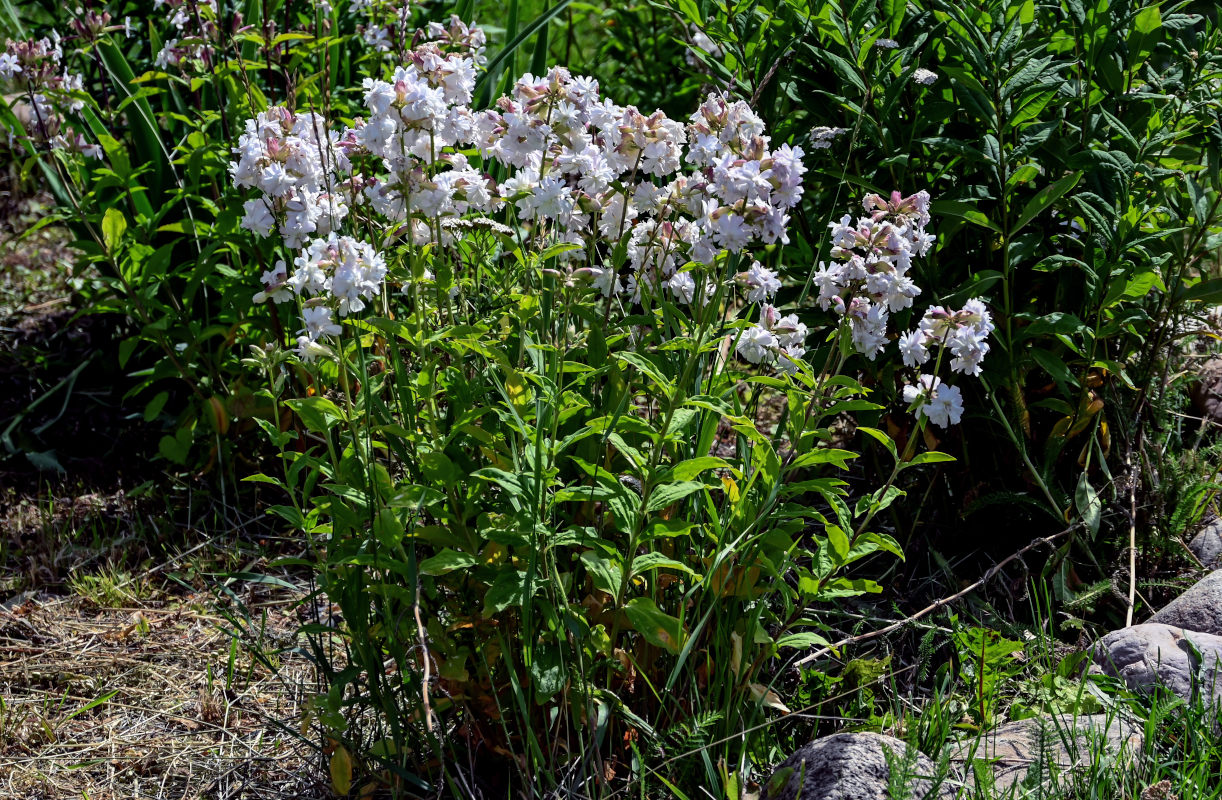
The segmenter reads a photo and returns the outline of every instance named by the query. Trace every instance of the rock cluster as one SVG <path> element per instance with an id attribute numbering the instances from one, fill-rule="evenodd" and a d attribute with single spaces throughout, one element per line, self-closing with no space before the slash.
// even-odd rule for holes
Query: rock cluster
<path id="1" fill-rule="evenodd" d="M 1144 746 L 1141 728 L 1113 713 L 1077 717 L 1065 715 L 1021 720 L 1002 725 L 974 741 L 954 748 L 943 756 L 941 770 L 926 756 L 898 739 L 873 733 L 840 733 L 807 743 L 777 768 L 761 795 L 764 800 L 895 800 L 901 797 L 949 800 L 965 788 L 970 797 L 981 791 L 1003 795 L 1083 769 L 1106 769 L 1135 757 Z M 1133 691 L 1146 693 L 1161 689 L 1222 712 L 1222 569 L 1218 569 L 1143 623 L 1114 631 L 1101 638 L 1090 651 L 1094 669 L 1121 679 Z M 1202 564 L 1222 568 L 1222 520 L 1203 530 L 1190 545 Z M 991 786 L 980 786 L 980 780 L 991 781 Z"/>

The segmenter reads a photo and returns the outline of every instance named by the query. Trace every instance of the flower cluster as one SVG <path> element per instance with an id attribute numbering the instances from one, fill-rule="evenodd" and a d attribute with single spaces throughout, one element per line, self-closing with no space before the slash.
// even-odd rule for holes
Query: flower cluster
<path id="1" fill-rule="evenodd" d="M 277 228 L 290 248 L 300 247 L 313 234 L 325 235 L 335 230 L 348 213 L 348 206 L 335 184 L 336 174 L 349 170 L 348 158 L 336 135 L 330 133 L 324 119 L 313 113 L 296 114 L 282 107 L 274 107 L 247 121 L 234 152 L 240 157 L 229 166 L 236 187 L 258 188 L 263 196 L 245 202 L 242 227 L 266 237 Z"/>
<path id="2" fill-rule="evenodd" d="M 831 147 L 834 140 L 847 132 L 847 129 L 838 127 L 816 126 L 810 131 L 811 145 L 812 149 L 827 149 Z"/>
<path id="3" fill-rule="evenodd" d="M 771 151 L 762 121 L 745 102 L 711 94 L 685 125 L 658 111 L 648 114 L 599 97 L 597 82 L 555 67 L 544 77 L 524 76 L 496 107 L 475 117 L 476 146 L 485 157 L 518 169 L 499 189 L 500 198 L 516 206 L 519 218 L 532 221 L 538 234 L 580 246 L 566 255 L 573 260 L 586 259 L 600 240 L 613 247 L 624 240 L 631 272 L 625 277 L 591 266 L 597 287 L 607 296 L 625 293 L 632 302 L 640 302 L 643 290 L 665 288 L 673 300 L 688 304 L 699 299 L 694 266 L 712 263 L 720 251 L 740 252 L 753 242 L 787 242 L 788 211 L 802 195 L 802 151 L 785 145 Z M 696 168 L 694 173 L 680 173 L 684 162 Z"/>
<path id="4" fill-rule="evenodd" d="M 24 98 L 13 105 L 14 112 L 30 136 L 52 147 L 80 152 L 87 157 L 101 158 L 101 148 L 92 144 L 66 124 L 66 116 L 84 109 L 84 86 L 82 75 L 68 72 L 63 63 L 62 37 L 53 29 L 49 36 L 38 39 L 7 41 L 0 55 L 0 80 L 8 80 L 20 87 Z"/>
<path id="5" fill-rule="evenodd" d="M 600 96 L 598 82 L 556 66 L 541 76 L 523 75 L 492 109 L 475 113 L 471 107 L 477 71 L 484 62 L 484 33 L 453 16 L 447 25 L 433 24 L 413 37 L 417 44 L 387 78 L 364 80 L 366 115 L 341 132 L 330 131 L 318 115 L 274 108 L 247 122 L 230 167 L 235 185 L 259 190 L 260 196 L 245 203 L 244 227 L 265 238 L 277 230 L 288 248 L 300 248 L 310 237 L 331 235 L 353 213 L 417 244 L 453 242 L 475 229 L 459 224 L 471 214 L 483 218 L 505 211 L 530 246 L 574 245 L 558 255 L 566 282 L 586 281 L 611 302 L 641 303 L 660 295 L 680 304 L 700 303 L 717 283 L 701 269 L 725 252 L 740 253 L 754 243 L 786 243 L 790 209 L 800 201 L 805 170 L 800 149 L 785 145 L 772 149 L 762 121 L 745 102 L 711 94 L 685 124 L 659 111 L 647 113 Z M 774 359 L 802 357 L 805 328 L 766 305 L 781 285 L 775 274 L 756 263 L 737 280 L 751 303 L 762 304 Z M 265 274 L 263 298 L 291 297 L 286 271 Z M 615 270 L 604 256 L 616 250 L 625 254 L 625 268 Z M 497 182 L 487 172 L 493 163 L 502 165 L 505 177 Z M 470 148 L 480 155 L 479 165 L 462 152 Z"/>
<path id="6" fill-rule="evenodd" d="M 920 290 L 908 276 L 913 257 L 925 255 L 932 246 L 935 237 L 924 228 L 930 221 L 929 210 L 930 198 L 927 192 L 922 191 L 906 198 L 894 191 L 889 200 L 872 193 L 862 201 L 866 215 L 855 220 L 849 215 L 830 225 L 833 263 L 819 265 L 811 279 L 819 291 L 818 300 L 820 306 L 848 316 L 854 348 L 872 360 L 885 347 L 889 313 L 911 306 Z"/>
<path id="7" fill-rule="evenodd" d="M 771 364 L 779 373 L 790 374 L 797 370 L 799 361 L 806 355 L 805 343 L 808 333 L 807 326 L 799 320 L 796 314 L 782 315 L 774 305 L 763 303 L 760 308 L 760 322 L 744 330 L 736 342 L 736 352 L 742 359 L 754 364 Z"/>
<path id="8" fill-rule="evenodd" d="M 331 235 L 311 240 L 294 262 L 294 270 L 290 275 L 284 261 L 278 261 L 273 269 L 263 274 L 262 279 L 267 289 L 255 296 L 255 302 L 261 302 L 270 299 L 277 303 L 288 302 L 296 297 L 304 300 L 302 313 L 304 328 L 297 333 L 298 354 L 308 360 L 326 352 L 323 337 L 338 335 L 341 327 L 333 320 L 333 309 L 341 317 L 362 311 L 368 301 L 380 294 L 387 270 L 384 259 L 372 246 L 348 236 Z"/>
<path id="9" fill-rule="evenodd" d="M 932 423 L 944 428 L 960 422 L 964 408 L 960 390 L 955 386 L 943 383 L 939 378 L 928 374 L 920 374 L 916 384 L 905 386 L 903 390 L 904 401 L 910 404 L 919 403 L 919 414 L 929 419 Z"/>
<path id="10" fill-rule="evenodd" d="M 154 0 L 154 6 L 168 16 L 170 24 L 174 29 L 174 34 L 166 39 L 161 49 L 155 57 L 154 64 L 161 69 L 196 64 L 202 65 L 205 69 L 212 67 L 212 48 L 209 43 L 216 40 L 218 32 L 216 27 L 217 13 L 216 0 Z"/>
<path id="11" fill-rule="evenodd" d="M 916 329 L 900 337 L 900 347 L 905 366 L 918 367 L 928 362 L 931 357 L 930 347 L 944 347 L 949 349 L 952 355 L 950 366 L 952 371 L 975 376 L 980 374 L 982 360 L 991 348 L 986 340 L 994 329 L 990 313 L 979 299 L 971 299 L 958 311 L 951 311 L 939 306 L 929 307 Z"/>
<path id="12" fill-rule="evenodd" d="M 923 190 L 906 198 L 894 191 L 888 199 L 873 193 L 863 199 L 864 214 L 855 220 L 849 215 L 830 225 L 833 262 L 818 265 L 812 276 L 820 308 L 835 310 L 856 351 L 874 360 L 890 339 L 888 328 L 891 313 L 911 306 L 921 291 L 908 275 L 915 257 L 926 255 L 936 240 L 927 228 L 930 222 L 930 196 Z M 915 329 L 899 337 L 899 347 L 905 366 L 919 368 L 934 360 L 936 374 L 946 352 L 952 372 L 976 376 L 981 373 L 981 363 L 989 351 L 987 339 L 994 328 L 989 311 L 979 299 L 971 299 L 958 311 L 935 306 L 928 309 Z M 736 349 L 739 356 L 752 364 L 773 363 L 780 372 L 790 372 L 804 355 L 803 344 L 808 330 L 793 314 L 782 317 L 777 309 L 765 303 L 761 307 L 759 323 L 742 331 Z M 919 374 L 914 384 L 904 387 L 903 396 L 920 415 L 943 427 L 960 422 L 963 409 L 961 390 L 941 381 L 935 374 Z M 750 277 L 750 271 L 739 278 L 753 288 L 747 299 L 762 302 L 771 292 L 771 273 Z"/>

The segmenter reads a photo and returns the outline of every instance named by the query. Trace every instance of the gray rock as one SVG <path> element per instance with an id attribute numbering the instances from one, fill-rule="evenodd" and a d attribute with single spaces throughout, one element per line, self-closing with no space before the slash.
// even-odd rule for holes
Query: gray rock
<path id="1" fill-rule="evenodd" d="M 1222 425 L 1222 357 L 1213 357 L 1204 363 L 1199 370 L 1198 377 L 1191 390 L 1191 399 L 1193 407 L 1202 418 L 1206 425 Z"/>
<path id="2" fill-rule="evenodd" d="M 1204 566 L 1211 569 L 1216 569 L 1222 567 L 1222 519 L 1215 519 L 1199 531 L 1188 545 L 1189 549 Z"/>
<path id="3" fill-rule="evenodd" d="M 988 732 L 979 740 L 966 743 L 952 752 L 950 759 L 954 774 L 964 782 L 974 782 L 975 771 L 971 767 L 973 762 L 984 760 L 992 767 L 993 787 L 976 787 L 987 796 L 1009 797 L 1014 788 L 1028 777 L 1033 768 L 1038 768 L 1045 784 L 1063 785 L 1063 777 L 1084 766 L 1097 765 L 1105 759 L 1129 760 L 1141 751 L 1143 738 L 1139 728 L 1111 714 L 1075 716 L 1069 715 L 1026 719 L 1008 723 Z"/>
<path id="4" fill-rule="evenodd" d="M 1164 686 L 1185 700 L 1191 700 L 1197 691 L 1211 705 L 1222 699 L 1222 637 L 1185 630 L 1179 627 L 1157 623 L 1148 623 L 1134 626 L 1109 633 L 1096 644 L 1092 652 L 1092 659 L 1105 673 L 1122 678 L 1129 688 L 1138 692 L 1148 692 L 1158 685 Z"/>
<path id="5" fill-rule="evenodd" d="M 875 733 L 842 733 L 821 738 L 804 745 L 776 769 L 764 792 L 765 800 L 920 800 L 933 789 L 936 769 L 929 758 L 895 738 Z M 908 772 L 910 779 L 903 783 L 901 774 L 896 776 L 897 783 L 907 788 L 906 792 L 893 797 L 890 792 L 893 765 Z M 937 794 L 936 798 L 954 798 L 954 791 L 944 786 Z"/>
<path id="6" fill-rule="evenodd" d="M 1203 579 L 1152 617 L 1149 622 L 1163 624 L 1201 633 L 1222 636 L 1222 570 L 1218 570 Z"/>

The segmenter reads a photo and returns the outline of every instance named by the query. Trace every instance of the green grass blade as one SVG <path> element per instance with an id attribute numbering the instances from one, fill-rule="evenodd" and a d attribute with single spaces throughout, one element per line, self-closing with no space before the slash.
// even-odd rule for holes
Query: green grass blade
<path id="1" fill-rule="evenodd" d="M 535 48 L 531 60 L 531 72 L 537 76 L 544 74 L 547 68 L 549 39 L 549 33 L 548 28 L 545 24 L 541 29 L 536 40 Z"/>
<path id="2" fill-rule="evenodd" d="M 542 29 L 563 10 L 569 6 L 572 0 L 561 0 L 557 4 L 541 13 L 508 42 L 502 50 L 489 61 L 486 71 L 477 82 L 476 92 L 478 97 L 481 91 L 485 91 L 489 83 L 489 78 L 501 65 L 505 60 L 516 53 L 523 43 Z"/>
<path id="3" fill-rule="evenodd" d="M 25 30 L 21 22 L 20 15 L 10 0 L 0 0 L 0 6 L 4 11 L 7 18 L 4 22 L 5 26 L 10 33 L 15 33 L 18 38 L 26 38 Z"/>

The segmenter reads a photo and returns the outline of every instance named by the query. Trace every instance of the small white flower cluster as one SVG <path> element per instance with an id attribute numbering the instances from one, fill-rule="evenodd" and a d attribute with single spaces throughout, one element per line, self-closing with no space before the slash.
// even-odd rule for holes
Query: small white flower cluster
<path id="1" fill-rule="evenodd" d="M 62 37 L 53 29 L 49 36 L 34 40 L 9 40 L 0 54 L 0 80 L 13 81 L 24 95 L 24 102 L 14 103 L 14 112 L 29 136 L 54 148 L 80 152 L 86 157 L 101 158 L 102 150 L 98 145 L 88 143 L 84 136 L 69 127 L 65 116 L 83 110 L 85 102 L 81 95 L 85 89 L 81 74 L 68 73 L 63 64 Z"/>
<path id="2" fill-rule="evenodd" d="M 356 24 L 356 31 L 361 37 L 366 47 L 382 54 L 382 59 L 392 59 L 396 52 L 404 51 L 403 36 L 409 32 L 404 29 L 403 21 L 411 12 L 410 3 L 398 3 L 391 0 L 352 0 L 349 6 L 349 12 L 363 17 L 362 21 Z"/>
<path id="3" fill-rule="evenodd" d="M 329 132 L 325 120 L 314 113 L 295 114 L 282 107 L 273 107 L 248 121 L 234 151 L 240 158 L 229 165 L 235 187 L 258 188 L 263 196 L 245 202 L 241 226 L 265 238 L 278 228 L 288 248 L 298 248 L 312 235 L 325 235 L 336 229 L 348 213 L 348 206 L 334 182 L 336 173 L 350 170 L 348 158 L 336 135 Z"/>
<path id="4" fill-rule="evenodd" d="M 341 317 L 362 311 L 368 301 L 380 294 L 387 270 L 384 259 L 372 246 L 348 236 L 339 236 L 332 233 L 324 238 L 313 238 L 295 260 L 293 273 L 289 274 L 284 261 L 277 261 L 273 269 L 263 274 L 262 279 L 267 288 L 255 296 L 256 303 L 270 299 L 279 304 L 299 297 L 304 301 L 302 312 L 304 328 L 297 333 L 298 354 L 308 361 L 325 352 L 322 338 L 340 334 L 340 326 L 332 320 L 333 309 Z"/>
<path id="5" fill-rule="evenodd" d="M 994 329 L 990 313 L 980 299 L 970 299 L 959 311 L 950 311 L 940 306 L 929 307 L 916 329 L 900 336 L 899 346 L 905 366 L 919 367 L 928 363 L 933 356 L 931 349 L 949 350 L 951 355 L 950 367 L 953 372 L 975 376 L 980 374 L 982 361 L 990 348 L 986 339 Z M 923 399 L 916 412 L 942 427 L 959 423 L 963 410 L 962 396 L 958 388 L 943 382 L 934 375 L 920 374 L 915 385 L 906 386 L 903 393 L 904 401 L 910 404 Z"/>
<path id="6" fill-rule="evenodd" d="M 930 196 L 923 190 L 908 198 L 894 191 L 889 200 L 874 194 L 867 195 L 862 204 L 867 214 L 854 221 L 849 214 L 829 226 L 832 232 L 832 257 L 838 261 L 818 265 L 812 279 L 819 291 L 818 302 L 823 309 L 833 308 L 839 313 L 848 315 L 854 347 L 873 361 L 886 343 L 886 330 L 890 312 L 910 307 L 921 291 L 907 275 L 914 256 L 924 256 L 934 243 L 934 236 L 924 229 L 930 220 L 929 212 Z"/>
<path id="7" fill-rule="evenodd" d="M 952 371 L 975 376 L 980 374 L 983 359 L 990 349 L 987 338 L 994 329 L 990 313 L 979 299 L 971 299 L 958 311 L 950 311 L 940 306 L 933 306 L 927 310 L 916 329 L 900 337 L 900 349 L 906 366 L 915 367 L 923 365 L 931 359 L 930 346 L 948 346 L 952 355 L 950 366 Z"/>
<path id="8" fill-rule="evenodd" d="M 359 119 L 343 137 L 361 151 L 379 157 L 387 178 L 363 176 L 359 185 L 375 212 L 395 222 L 413 217 L 410 223 L 414 241 L 427 241 L 436 231 L 426 222 L 458 217 L 470 211 L 487 212 L 494 206 L 487 178 L 470 166 L 465 156 L 448 151 L 473 140 L 473 115 L 470 107 L 478 65 L 482 63 L 485 39 L 483 32 L 453 16 L 448 27 L 433 22 L 427 30 L 427 39 L 410 53 L 408 64 L 396 68 L 390 81 L 365 79 L 365 104 L 371 113 L 368 120 Z"/>
<path id="9" fill-rule="evenodd" d="M 752 364 L 770 364 L 781 374 L 791 374 L 797 370 L 800 361 L 805 355 L 805 343 L 808 333 L 807 326 L 799 320 L 796 314 L 782 315 L 776 307 L 766 302 L 780 287 L 780 281 L 772 271 L 762 267 L 757 262 L 752 265 L 751 269 L 739 276 L 739 280 L 748 286 L 747 300 L 760 303 L 760 322 L 742 331 L 736 343 L 736 354 Z"/>
<path id="10" fill-rule="evenodd" d="M 205 69 L 211 69 L 213 52 L 209 43 L 216 40 L 218 33 L 216 25 L 217 15 L 217 0 L 154 0 L 154 7 L 168 16 L 169 22 L 174 29 L 174 34 L 166 39 L 154 60 L 154 65 L 163 70 L 172 67 L 182 67 L 192 64 L 200 65 Z"/>
<path id="11" fill-rule="evenodd" d="M 818 291 L 817 303 L 825 310 L 832 309 L 847 323 L 853 348 L 873 361 L 887 344 L 890 313 L 913 306 L 913 299 L 922 292 L 908 276 L 914 257 L 925 256 L 936 240 L 929 231 L 931 198 L 924 190 L 907 197 L 894 191 L 888 199 L 873 193 L 863 199 L 865 215 L 854 220 L 850 214 L 830 225 L 833 263 L 819 264 L 811 278 Z M 958 311 L 936 306 L 927 309 L 916 329 L 899 337 L 899 348 L 906 367 L 922 367 L 937 353 L 940 365 L 942 352 L 949 352 L 952 372 L 979 376 L 982 362 L 989 349 L 987 338 L 995 328 L 988 310 L 980 299 L 971 299 Z M 923 374 L 902 392 L 907 403 L 919 402 L 917 413 L 942 427 L 959 423 L 963 409 L 961 391 L 930 374 Z M 771 330 L 763 313 L 763 322 L 749 331 L 748 344 L 739 346 L 740 356 L 759 364 L 757 343 L 769 343 L 765 334 Z"/>
<path id="12" fill-rule="evenodd" d="M 810 131 L 811 141 L 811 145 L 813 149 L 829 149 L 835 139 L 847 132 L 847 129 L 838 127 L 816 126 Z"/>
<path id="13" fill-rule="evenodd" d="M 911 79 L 916 83 L 922 85 L 931 85 L 938 79 L 938 73 L 925 68 L 917 68 L 912 74 Z"/>
<path id="14" fill-rule="evenodd" d="M 903 397 L 905 402 L 911 404 L 921 401 L 918 413 L 927 418 L 934 424 L 944 428 L 960 423 L 964 408 L 961 393 L 958 387 L 946 384 L 933 375 L 921 374 L 917 380 L 917 384 L 904 386 Z"/>

